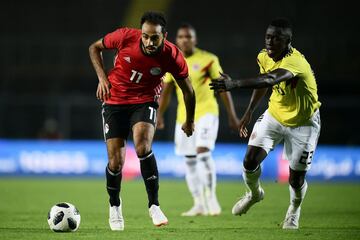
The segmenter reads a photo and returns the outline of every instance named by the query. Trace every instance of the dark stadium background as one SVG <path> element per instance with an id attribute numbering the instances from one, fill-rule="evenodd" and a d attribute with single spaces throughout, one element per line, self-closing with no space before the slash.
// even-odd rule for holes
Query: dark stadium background
<path id="1" fill-rule="evenodd" d="M 183 22 L 188 22 L 194 25 L 198 32 L 199 47 L 217 54 L 220 58 L 224 71 L 235 78 L 252 76 L 258 73 L 256 55 L 263 46 L 264 32 L 270 20 L 276 17 L 287 17 L 293 22 L 294 34 L 293 45 L 304 54 L 312 66 L 317 78 L 321 106 L 322 128 L 320 144 L 360 145 L 358 118 L 360 107 L 360 84 L 358 74 L 360 67 L 358 45 L 359 34 L 356 8 L 350 3 L 331 1 L 205 1 L 174 0 L 170 1 L 138 1 L 137 5 L 128 0 L 86 1 L 70 1 L 9 1 L 2 3 L 0 10 L 1 44 L 0 73 L 0 138 L 9 139 L 27 139 L 48 137 L 44 132 L 44 124 L 57 129 L 60 138 L 69 139 L 102 139 L 100 108 L 101 104 L 95 98 L 97 79 L 88 57 L 88 47 L 92 42 L 118 27 L 127 25 L 139 27 L 138 21 L 143 11 L 151 9 L 164 11 L 168 20 L 169 39 L 173 42 L 177 26 Z M 166 115 L 168 128 L 157 133 L 157 140 L 172 140 L 176 105 L 174 101 Z M 237 142 L 241 141 L 236 133 L 229 134 L 226 117 L 222 110 L 220 122 L 219 141 L 226 142 Z M 250 90 L 233 91 L 237 111 L 240 118 L 249 100 Z M 105 54 L 106 65 L 111 66 L 112 53 Z M 258 110 L 263 111 L 266 107 L 266 100 Z"/>
<path id="2" fill-rule="evenodd" d="M 64 201 L 74 204 L 81 213 L 81 226 L 76 233 L 66 234 L 67 239 L 243 239 L 249 240 L 266 239 L 316 240 L 331 239 L 360 239 L 360 129 L 359 125 L 360 93 L 359 9 L 354 1 L 255 0 L 251 1 L 231 0 L 92 0 L 35 1 L 13 0 L 1 2 L 0 13 L 0 239 L 41 239 L 64 239 L 64 234 L 52 233 L 46 221 L 48 211 L 54 204 Z M 191 206 L 191 197 L 184 180 L 185 162 L 183 158 L 174 154 L 173 135 L 176 111 L 175 96 L 166 115 L 166 130 L 157 131 L 152 149 L 155 153 L 160 174 L 160 195 L 161 207 L 169 219 L 170 225 L 162 229 L 154 228 L 148 215 L 146 196 L 137 155 L 131 142 L 127 148 L 121 193 L 126 228 L 121 234 L 108 230 L 108 208 L 104 170 L 108 160 L 102 132 L 101 105 L 95 95 L 98 80 L 89 60 L 88 48 L 91 43 L 121 26 L 139 27 L 140 16 L 147 10 L 159 10 L 164 12 L 168 20 L 169 40 L 174 41 L 177 27 L 184 22 L 191 23 L 197 30 L 199 47 L 219 55 L 223 70 L 234 78 L 249 77 L 259 74 L 256 57 L 264 45 L 264 33 L 270 21 L 278 17 L 287 17 L 292 21 L 294 30 L 293 46 L 300 50 L 311 64 L 317 79 L 321 109 L 322 128 L 318 146 L 307 176 L 309 189 L 302 207 L 299 231 L 285 231 L 279 228 L 289 202 L 288 180 L 289 167 L 281 145 L 271 152 L 262 165 L 261 183 L 266 192 L 265 199 L 244 216 L 236 217 L 231 214 L 231 208 L 246 189 L 241 176 L 247 140 L 243 139 L 229 129 L 223 105 L 220 102 L 220 125 L 218 139 L 213 155 L 217 173 L 217 193 L 223 212 L 216 217 L 181 218 L 180 214 Z M 249 101 L 251 90 L 232 91 L 238 116 L 241 117 Z M 105 52 L 104 57 L 107 68 L 112 66 L 113 52 Z M 264 100 L 254 116 L 253 123 L 268 104 Z M 41 141 L 44 139 L 61 139 L 64 141 Z"/>

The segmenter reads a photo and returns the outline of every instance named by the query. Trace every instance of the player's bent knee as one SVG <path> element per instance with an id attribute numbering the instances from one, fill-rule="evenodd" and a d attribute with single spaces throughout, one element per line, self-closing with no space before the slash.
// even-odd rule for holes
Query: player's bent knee
<path id="1" fill-rule="evenodd" d="M 121 162 L 117 161 L 111 161 L 109 158 L 109 161 L 108 166 L 110 171 L 115 172 L 119 172 L 122 170 L 123 164 L 122 166 Z"/>
<path id="2" fill-rule="evenodd" d="M 246 170 L 252 171 L 257 169 L 260 164 L 265 158 L 267 156 L 267 152 L 263 149 L 259 147 L 249 146 L 244 159 L 243 165 Z"/>
<path id="3" fill-rule="evenodd" d="M 292 188 L 296 189 L 300 189 L 303 185 L 305 181 L 305 179 L 306 171 L 296 171 L 290 168 L 289 167 L 290 172 L 289 179 L 289 184 L 290 184 Z"/>
<path id="4" fill-rule="evenodd" d="M 246 159 L 245 157 L 243 164 L 244 168 L 247 170 L 252 171 L 256 169 L 259 165 L 260 164 L 255 163 L 257 162 L 246 160 Z"/>
<path id="5" fill-rule="evenodd" d="M 108 165 L 110 170 L 114 172 L 118 172 L 122 170 L 123 165 L 123 161 L 120 154 L 113 154 L 109 152 L 108 155 Z"/>
<path id="6" fill-rule="evenodd" d="M 296 189 L 300 189 L 303 185 L 305 180 L 305 176 L 290 176 L 289 179 L 289 184 L 290 184 L 292 188 Z"/>
<path id="7" fill-rule="evenodd" d="M 297 179 L 293 179 L 289 178 L 289 183 L 292 187 L 292 188 L 296 189 L 300 189 L 303 186 L 304 182 L 304 178 Z"/>
<path id="8" fill-rule="evenodd" d="M 151 145 L 149 144 L 143 143 L 145 144 L 137 144 L 139 145 L 135 146 L 135 149 L 137 156 L 143 156 L 150 152 L 151 150 Z"/>
<path id="9" fill-rule="evenodd" d="M 247 152 L 243 162 L 243 165 L 246 170 L 252 171 L 256 169 L 257 167 L 258 169 L 259 164 L 257 160 L 253 156 L 251 153 Z"/>

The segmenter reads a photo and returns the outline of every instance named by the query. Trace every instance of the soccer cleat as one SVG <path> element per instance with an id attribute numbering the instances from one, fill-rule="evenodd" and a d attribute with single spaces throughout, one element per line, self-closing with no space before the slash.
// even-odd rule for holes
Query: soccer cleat
<path id="1" fill-rule="evenodd" d="M 149 209 L 149 214 L 152 219 L 152 221 L 154 225 L 159 227 L 163 225 L 167 225 L 168 224 L 168 220 L 164 214 L 161 210 L 159 206 L 153 204 Z"/>
<path id="2" fill-rule="evenodd" d="M 208 213 L 205 207 L 206 206 L 200 205 L 194 205 L 191 209 L 186 212 L 184 212 L 180 215 L 183 216 L 191 217 L 194 216 L 206 216 Z"/>
<path id="3" fill-rule="evenodd" d="M 123 231 L 124 229 L 124 219 L 122 215 L 121 203 L 120 206 L 110 206 L 109 211 L 109 224 L 112 231 Z"/>
<path id="4" fill-rule="evenodd" d="M 285 229 L 297 229 L 299 228 L 299 224 L 300 212 L 301 208 L 299 206 L 295 211 L 294 208 L 292 205 L 290 205 L 287 211 L 283 224 L 282 228 Z"/>
<path id="5" fill-rule="evenodd" d="M 207 201 L 208 208 L 208 212 L 210 216 L 215 216 L 220 215 L 221 211 L 221 208 L 216 198 L 217 197 L 211 197 L 213 198 L 208 198 Z"/>
<path id="6" fill-rule="evenodd" d="M 256 203 L 264 199 L 264 191 L 260 186 L 259 190 L 259 194 L 257 196 L 253 196 L 251 192 L 246 192 L 246 194 L 233 206 L 232 210 L 232 214 L 235 215 L 241 215 L 246 213 L 250 208 L 252 206 Z"/>

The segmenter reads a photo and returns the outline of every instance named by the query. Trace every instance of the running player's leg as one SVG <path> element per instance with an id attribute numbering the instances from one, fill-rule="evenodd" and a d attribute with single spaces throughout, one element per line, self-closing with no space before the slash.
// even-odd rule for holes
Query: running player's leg
<path id="1" fill-rule="evenodd" d="M 122 172 L 122 168 L 124 164 L 125 160 L 125 151 L 126 151 L 125 147 L 126 141 L 120 138 L 111 138 L 106 141 L 108 157 L 108 164 L 106 168 L 106 179 L 107 191 L 109 195 L 109 201 L 111 206 L 120 206 L 120 200 L 119 195 L 121 186 Z"/>
<path id="2" fill-rule="evenodd" d="M 232 213 L 235 215 L 241 215 L 247 212 L 251 206 L 260 201 L 264 198 L 264 192 L 260 184 L 261 167 L 260 164 L 266 157 L 269 151 L 273 149 L 275 145 L 279 143 L 282 139 L 282 133 L 283 129 L 280 123 L 279 123 L 266 111 L 257 121 L 250 136 L 247 150 L 243 164 L 243 173 L 242 175 L 245 183 L 249 191 L 233 206 Z"/>
<path id="3" fill-rule="evenodd" d="M 205 190 L 205 201 L 210 215 L 219 215 L 221 212 L 221 208 L 218 202 L 216 194 L 216 168 L 215 163 L 212 157 L 212 150 L 214 149 L 218 131 L 218 125 L 219 121 L 218 116 L 211 114 L 206 114 L 198 120 L 195 126 L 195 138 L 197 155 L 197 159 L 199 166 L 199 171 L 201 180 L 204 184 Z"/>
<path id="4" fill-rule="evenodd" d="M 152 143 L 155 132 L 156 114 L 157 104 L 153 103 L 147 103 L 139 105 L 133 107 L 131 121 L 135 150 L 140 161 L 140 167 L 146 190 L 148 197 L 148 201 L 149 213 L 155 226 L 167 225 L 168 220 L 159 207 L 158 193 L 159 187 L 159 175 L 155 156 L 152 150 Z"/>
<path id="5" fill-rule="evenodd" d="M 106 186 L 109 197 L 110 206 L 109 209 L 109 223 L 111 230 L 124 230 L 124 220 L 122 214 L 122 204 L 120 196 L 122 173 L 121 171 L 125 161 L 126 141 L 129 131 L 129 120 L 122 117 L 128 111 L 120 106 L 108 105 L 104 104 L 102 111 L 104 133 L 104 137 L 106 142 L 108 157 L 108 163 L 105 170 L 106 176 Z"/>
<path id="6" fill-rule="evenodd" d="M 109 223 L 111 230 L 115 231 L 119 231 L 124 230 L 124 220 L 122 214 L 122 205 L 120 197 L 121 184 L 122 176 L 122 170 L 125 160 L 125 148 L 126 140 L 119 138 L 111 138 L 106 141 L 108 156 L 108 164 L 106 168 L 106 185 L 109 198 L 110 205 L 109 210 Z"/>
<path id="7" fill-rule="evenodd" d="M 290 173 L 289 178 L 290 205 L 289 205 L 285 218 L 283 225 L 284 230 L 285 229 L 298 229 L 299 225 L 299 221 L 301 209 L 301 205 L 305 197 L 306 192 L 308 187 L 307 183 L 305 179 L 306 171 L 292 170 L 294 169 L 289 168 Z"/>
<path id="8" fill-rule="evenodd" d="M 148 207 L 154 204 L 159 206 L 158 196 L 159 182 L 159 176 L 155 157 L 152 151 L 151 147 L 155 129 L 153 125 L 149 123 L 143 122 L 137 122 L 133 127 L 133 137 L 135 148 L 136 153 L 140 161 L 141 173 L 145 183 L 146 189 L 148 196 Z"/>
<path id="9" fill-rule="evenodd" d="M 289 172 L 290 170 L 289 179 L 290 205 L 287 211 L 283 225 L 283 229 L 298 229 L 301 209 L 301 205 L 305 197 L 308 186 L 306 180 L 305 181 L 306 172 L 310 169 L 311 163 L 318 140 L 320 131 L 320 118 L 319 111 L 316 111 L 306 125 L 295 128 L 287 128 L 287 134 L 284 141 L 284 152 L 285 158 L 289 160 Z"/>

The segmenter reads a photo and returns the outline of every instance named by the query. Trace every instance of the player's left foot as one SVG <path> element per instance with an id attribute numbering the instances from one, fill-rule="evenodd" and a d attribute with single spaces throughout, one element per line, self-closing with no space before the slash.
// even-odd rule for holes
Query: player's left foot
<path id="1" fill-rule="evenodd" d="M 124 229 L 124 219 L 122 215 L 122 210 L 121 205 L 119 206 L 110 206 L 109 209 L 109 224 L 112 231 L 123 231 Z"/>
<path id="2" fill-rule="evenodd" d="M 232 209 L 232 214 L 235 215 L 241 215 L 246 213 L 250 208 L 252 206 L 256 203 L 264 199 L 264 191 L 260 186 L 257 193 L 253 195 L 251 192 L 247 192 L 237 203 L 236 202 Z"/>
<path id="3" fill-rule="evenodd" d="M 293 206 L 291 205 L 290 205 L 287 211 L 283 224 L 282 228 L 285 229 L 297 229 L 299 228 L 299 224 L 300 212 L 301 208 L 299 207 L 295 210 Z"/>
<path id="4" fill-rule="evenodd" d="M 149 214 L 152 219 L 154 225 L 159 227 L 163 225 L 167 225 L 168 224 L 168 220 L 167 218 L 162 211 L 159 206 L 154 205 L 151 205 L 150 209 L 149 207 Z"/>
<path id="5" fill-rule="evenodd" d="M 221 208 L 217 199 L 215 198 L 217 197 L 211 197 L 213 198 L 208 198 L 207 200 L 208 210 L 208 214 L 211 216 L 215 216 L 220 215 L 221 211 Z"/>

